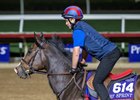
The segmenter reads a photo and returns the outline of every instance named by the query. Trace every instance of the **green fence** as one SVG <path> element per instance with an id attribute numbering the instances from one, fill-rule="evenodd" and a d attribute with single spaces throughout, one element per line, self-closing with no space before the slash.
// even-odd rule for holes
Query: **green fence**
<path id="1" fill-rule="evenodd" d="M 65 24 L 65 21 L 63 20 L 37 20 L 39 21 L 35 20 L 26 20 L 24 23 L 24 27 L 23 31 L 26 32 L 32 32 L 36 31 L 41 32 L 39 31 L 48 32 L 65 32 L 69 31 Z M 106 32 L 120 32 L 121 30 L 121 21 L 119 20 L 87 20 L 87 22 L 93 26 L 97 31 L 101 32 L 105 31 Z M 0 21 L 0 32 L 18 32 L 19 30 L 19 21 Z M 140 20 L 126 20 L 126 32 L 130 31 L 132 32 L 136 31 L 140 31 Z"/>

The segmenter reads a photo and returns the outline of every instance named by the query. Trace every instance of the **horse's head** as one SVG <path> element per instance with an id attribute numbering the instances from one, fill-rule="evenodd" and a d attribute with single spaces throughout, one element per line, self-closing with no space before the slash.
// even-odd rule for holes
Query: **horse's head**
<path id="1" fill-rule="evenodd" d="M 26 78 L 36 71 L 43 70 L 41 69 L 46 69 L 44 66 L 45 63 L 46 65 L 46 58 L 44 56 L 44 44 L 46 47 L 45 39 L 42 33 L 40 36 L 38 36 L 35 34 L 34 33 L 35 41 L 36 41 L 28 51 L 26 54 L 21 60 L 17 67 L 14 68 L 14 70 L 20 78 L 26 79 Z"/>

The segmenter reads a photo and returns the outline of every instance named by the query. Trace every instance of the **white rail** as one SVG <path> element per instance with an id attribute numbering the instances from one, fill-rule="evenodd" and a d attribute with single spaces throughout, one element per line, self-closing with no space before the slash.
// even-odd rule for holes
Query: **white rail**
<path id="1" fill-rule="evenodd" d="M 63 19 L 60 14 L 38 14 L 40 15 L 36 14 L 29 14 L 25 15 L 0 15 L 0 20 L 19 20 L 23 18 L 25 20 L 63 20 Z M 119 20 L 123 18 L 125 19 L 134 20 L 139 20 L 140 18 L 140 14 L 85 14 L 84 17 L 85 20 L 94 20 L 92 19 L 99 20 Z"/>

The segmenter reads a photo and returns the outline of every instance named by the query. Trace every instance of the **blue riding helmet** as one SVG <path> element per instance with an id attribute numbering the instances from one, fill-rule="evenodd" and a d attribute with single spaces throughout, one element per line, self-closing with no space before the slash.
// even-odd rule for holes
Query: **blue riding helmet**
<path id="1" fill-rule="evenodd" d="M 72 18 L 77 19 L 78 19 L 78 20 L 83 18 L 83 13 L 81 9 L 82 8 L 80 8 L 77 6 L 68 6 L 64 11 L 62 14 L 62 17 L 66 19 Z"/>

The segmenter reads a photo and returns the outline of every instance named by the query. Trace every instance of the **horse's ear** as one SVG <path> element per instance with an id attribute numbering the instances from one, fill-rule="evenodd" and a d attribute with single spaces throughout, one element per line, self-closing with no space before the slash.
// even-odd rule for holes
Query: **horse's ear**
<path id="1" fill-rule="evenodd" d="M 43 32 L 40 33 L 40 38 L 41 38 L 45 37 L 43 36 Z"/>
<path id="2" fill-rule="evenodd" d="M 35 44 L 39 47 L 40 47 L 40 42 L 41 44 L 40 38 L 40 36 L 39 38 L 35 32 L 34 33 Z"/>
<path id="3" fill-rule="evenodd" d="M 43 34 L 41 35 L 40 33 L 40 36 L 36 36 L 38 35 L 34 32 L 34 36 L 36 45 L 41 48 L 44 49 L 45 38 L 44 38 Z"/>
<path id="4" fill-rule="evenodd" d="M 46 40 L 43 34 L 43 32 L 40 33 L 40 37 L 42 41 L 42 42 L 46 42 Z"/>
<path id="5" fill-rule="evenodd" d="M 34 31 L 34 36 L 35 42 L 39 42 L 39 39 L 36 33 Z"/>

